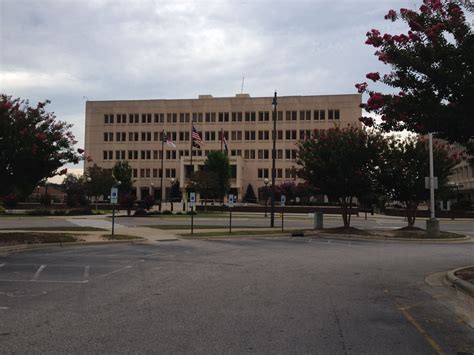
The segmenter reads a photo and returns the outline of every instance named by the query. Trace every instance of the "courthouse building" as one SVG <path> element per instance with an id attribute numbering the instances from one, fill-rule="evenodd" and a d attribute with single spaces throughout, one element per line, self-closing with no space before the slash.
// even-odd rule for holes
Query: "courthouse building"
<path id="1" fill-rule="evenodd" d="M 201 95 L 196 99 L 169 99 L 102 101 L 86 101 L 85 151 L 93 160 L 85 164 L 86 169 L 94 164 L 110 170 L 117 160 L 127 160 L 133 169 L 134 191 L 139 199 L 151 193 L 156 197 L 161 195 L 160 189 L 161 177 L 163 173 L 163 192 L 167 190 L 175 179 L 179 181 L 182 189 L 187 186 L 190 173 L 201 168 L 209 151 L 224 149 L 221 133 L 226 139 L 232 171 L 231 189 L 241 199 L 250 183 L 255 191 L 264 184 L 265 177 L 271 180 L 272 152 L 272 97 L 251 97 L 247 94 L 238 94 L 234 97 L 214 97 L 210 95 Z M 357 94 L 344 95 L 286 96 L 278 97 L 277 106 L 276 159 L 276 184 L 295 180 L 293 169 L 296 165 L 297 141 L 311 135 L 314 130 L 326 130 L 336 125 L 345 126 L 358 123 L 361 115 L 361 95 Z M 203 140 L 202 149 L 192 148 L 193 163 L 191 168 L 191 133 L 193 124 Z M 160 136 L 165 130 L 169 139 L 175 143 L 176 149 L 165 143 L 163 151 Z"/>

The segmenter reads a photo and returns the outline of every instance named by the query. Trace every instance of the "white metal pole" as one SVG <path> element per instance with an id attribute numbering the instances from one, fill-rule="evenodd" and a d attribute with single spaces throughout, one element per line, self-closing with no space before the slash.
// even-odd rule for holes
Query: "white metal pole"
<path id="1" fill-rule="evenodd" d="M 433 134 L 429 132 L 429 164 L 430 174 L 429 178 L 430 186 L 430 219 L 435 220 L 435 206 L 434 185 L 434 179 L 433 148 Z"/>

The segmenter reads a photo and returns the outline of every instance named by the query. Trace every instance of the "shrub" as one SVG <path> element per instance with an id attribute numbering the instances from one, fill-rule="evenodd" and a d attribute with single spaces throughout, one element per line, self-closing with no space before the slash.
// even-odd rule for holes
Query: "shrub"
<path id="1" fill-rule="evenodd" d="M 56 216 L 62 216 L 66 215 L 66 210 L 56 210 L 52 212 L 54 213 L 53 214 Z"/>
<path id="2" fill-rule="evenodd" d="M 473 208 L 473 202 L 470 200 L 460 200 L 452 204 L 451 208 L 452 210 L 461 211 L 471 211 Z"/>
<path id="3" fill-rule="evenodd" d="M 52 202 L 52 200 L 50 196 L 48 195 L 49 196 L 42 195 L 39 200 L 40 204 L 44 205 L 45 206 L 50 206 Z"/>
<path id="4" fill-rule="evenodd" d="M 161 211 L 152 211 L 147 213 L 149 214 L 147 215 L 161 215 L 162 214 Z"/>
<path id="5" fill-rule="evenodd" d="M 67 210 L 67 215 L 93 215 L 93 212 L 91 208 L 87 207 L 84 208 L 72 209 L 68 211 Z"/>
<path id="6" fill-rule="evenodd" d="M 18 197 L 13 193 L 6 195 L 3 200 L 4 200 L 4 206 L 8 208 L 14 208 L 17 206 L 18 202 Z"/>
<path id="7" fill-rule="evenodd" d="M 148 215 L 145 209 L 140 207 L 136 209 L 134 213 L 134 216 L 146 216 Z"/>
<path id="8" fill-rule="evenodd" d="M 0 206 L 0 214 L 5 214 L 6 212 L 4 207 L 2 206 Z"/>
<path id="9" fill-rule="evenodd" d="M 183 212 L 176 212 L 176 215 L 183 215 Z"/>
<path id="10" fill-rule="evenodd" d="M 51 215 L 51 211 L 43 208 L 44 209 L 36 209 L 28 211 L 27 212 L 28 215 L 37 216 L 46 216 Z"/>
<path id="11" fill-rule="evenodd" d="M 190 215 L 197 215 L 197 212 L 195 211 L 189 211 L 185 214 Z"/>
<path id="12" fill-rule="evenodd" d="M 168 210 L 164 210 L 163 212 L 162 210 L 162 215 L 172 215 L 173 213 L 172 212 Z"/>

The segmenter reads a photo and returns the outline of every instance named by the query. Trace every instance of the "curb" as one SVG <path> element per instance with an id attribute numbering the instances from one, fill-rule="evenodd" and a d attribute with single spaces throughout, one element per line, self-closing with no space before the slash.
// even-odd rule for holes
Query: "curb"
<path id="1" fill-rule="evenodd" d="M 139 244 L 149 242 L 144 238 L 139 238 L 141 239 L 125 240 L 97 241 L 93 242 L 76 242 L 54 243 L 30 244 L 19 244 L 10 246 L 6 246 L 0 247 L 0 254 L 3 253 L 19 251 L 41 249 L 53 247 L 65 247 L 88 246 L 94 246 L 112 244 Z"/>
<path id="2" fill-rule="evenodd" d="M 448 271 L 446 275 L 447 280 L 449 281 L 454 288 L 459 289 L 474 298 L 474 284 L 472 284 L 456 276 L 455 275 L 456 272 L 467 268 L 474 267 L 474 265 L 472 266 L 468 266 Z"/>
<path id="3" fill-rule="evenodd" d="M 329 239 L 352 240 L 372 241 L 387 242 L 412 242 L 431 243 L 446 244 L 471 240 L 471 237 L 467 236 L 462 237 L 458 238 L 434 239 L 422 238 L 424 239 L 414 238 L 394 238 L 386 237 L 388 238 L 380 237 L 371 237 L 356 235 L 347 235 L 329 234 L 317 234 L 309 235 L 307 236 L 323 239 Z"/>

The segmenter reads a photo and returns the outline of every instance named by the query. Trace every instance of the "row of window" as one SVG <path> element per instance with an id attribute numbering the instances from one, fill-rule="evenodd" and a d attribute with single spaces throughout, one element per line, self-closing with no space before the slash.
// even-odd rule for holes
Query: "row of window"
<path id="1" fill-rule="evenodd" d="M 103 150 L 103 160 L 161 160 L 163 157 L 163 152 L 158 150 L 110 150 Z M 267 149 L 261 149 L 255 150 L 251 149 L 242 150 L 231 150 L 231 156 L 242 156 L 242 151 L 244 159 L 249 160 L 266 160 L 271 159 L 271 150 Z M 297 149 L 276 149 L 276 159 L 296 160 L 297 156 Z M 165 155 L 167 160 L 176 160 L 182 157 L 189 157 L 189 150 L 167 150 Z M 193 150 L 193 156 L 206 156 L 210 151 Z"/>
<path id="2" fill-rule="evenodd" d="M 152 169 L 146 168 L 148 169 L 141 168 L 143 169 L 132 169 L 132 172 L 133 178 L 161 178 L 162 176 L 162 169 Z M 176 178 L 176 169 L 171 168 L 170 168 L 165 169 L 165 177 L 168 178 Z"/>
<path id="3" fill-rule="evenodd" d="M 271 169 L 265 168 L 262 168 L 258 169 L 257 174 L 258 179 L 272 178 L 271 177 Z M 284 178 L 287 179 L 294 179 L 298 176 L 296 176 L 296 172 L 294 169 L 290 169 L 286 168 L 288 169 L 284 169 Z M 275 177 L 278 178 L 283 178 L 283 169 L 275 169 Z"/>
<path id="4" fill-rule="evenodd" d="M 248 112 L 217 112 L 195 113 L 149 113 L 109 114 L 104 114 L 104 123 L 107 124 L 145 123 L 149 124 L 153 123 L 157 124 L 170 123 L 190 123 L 192 117 L 193 122 L 219 123 L 234 122 L 268 122 L 272 120 L 273 111 L 250 111 Z M 286 121 L 294 121 L 299 120 L 303 121 L 318 120 L 333 120 L 340 120 L 340 109 L 329 109 L 327 110 L 303 110 L 277 111 L 277 121 L 283 121 L 284 117 Z"/>
<path id="5" fill-rule="evenodd" d="M 112 142 L 115 140 L 116 142 L 127 141 L 127 135 L 128 137 L 128 141 L 161 141 L 161 132 L 103 132 L 103 138 L 104 142 Z M 268 141 L 272 139 L 271 131 L 267 130 L 263 130 L 259 131 L 223 131 L 222 133 L 227 140 L 238 141 L 254 141 L 258 139 L 260 141 Z M 298 130 L 276 130 L 276 140 L 295 140 L 299 139 L 301 140 L 309 138 L 313 136 L 314 130 L 306 129 Z M 187 130 L 186 132 L 167 132 L 168 138 L 175 142 L 179 141 L 188 142 L 190 141 L 190 134 Z M 200 135 L 204 141 L 221 141 L 221 131 L 205 131 L 200 133 Z M 319 130 L 319 132 L 323 133 L 324 129 Z"/>

